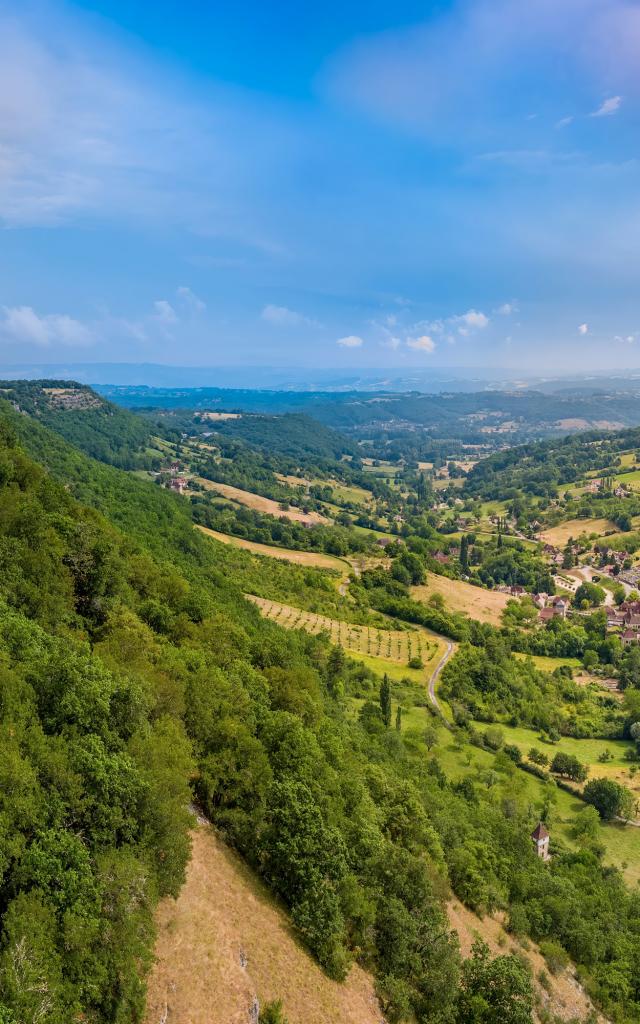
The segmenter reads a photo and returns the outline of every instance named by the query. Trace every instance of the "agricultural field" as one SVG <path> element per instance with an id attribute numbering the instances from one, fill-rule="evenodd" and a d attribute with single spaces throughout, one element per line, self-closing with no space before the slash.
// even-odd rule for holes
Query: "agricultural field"
<path id="1" fill-rule="evenodd" d="M 167 898 L 161 903 L 156 918 L 157 933 L 156 958 L 148 983 L 148 997 L 145 1024 L 172 1024 L 245 1024 L 249 1019 L 249 1010 L 256 998 L 262 1008 L 271 1000 L 281 999 L 289 1024 L 333 1024 L 338 1018 L 341 1024 L 378 1024 L 382 1016 L 375 996 L 373 978 L 355 964 L 343 984 L 330 980 L 294 935 L 285 912 L 240 857 L 224 844 L 213 828 L 202 821 L 192 834 L 192 854 L 185 882 L 177 899 Z"/>
<path id="2" fill-rule="evenodd" d="M 635 491 L 640 490 L 640 470 L 633 470 L 617 475 L 615 478 L 615 484 L 623 484 L 629 487 L 630 489 Z"/>
<path id="3" fill-rule="evenodd" d="M 299 509 L 290 506 L 287 510 L 281 509 L 279 502 L 231 485 L 212 481 L 199 477 L 192 478 L 204 488 L 215 492 L 237 503 L 259 512 L 283 519 L 287 519 L 294 522 L 307 523 L 313 525 L 330 522 L 327 518 L 314 511 L 306 513 Z"/>
<path id="4" fill-rule="evenodd" d="M 206 535 L 223 543 L 267 557 L 274 558 L 292 563 L 316 568 L 334 570 L 344 576 L 352 568 L 346 561 L 337 557 L 320 552 L 302 551 L 278 547 L 248 540 L 219 532 L 197 524 L 196 528 Z"/>
<path id="5" fill-rule="evenodd" d="M 426 665 L 437 659 L 440 649 L 444 650 L 444 642 L 426 630 L 415 628 L 403 630 L 384 630 L 376 627 L 349 623 L 319 614 L 251 595 L 246 595 L 260 610 L 261 614 L 289 629 L 303 629 L 313 634 L 325 632 L 329 635 L 332 643 L 341 646 L 351 653 L 407 667 L 410 659 L 417 657 Z"/>
<path id="6" fill-rule="evenodd" d="M 414 599 L 426 603 L 436 592 L 442 595 L 447 609 L 453 612 L 466 614 L 471 618 L 498 626 L 501 624 L 501 615 L 510 599 L 509 595 L 481 588 L 461 580 L 454 580 L 447 577 L 430 574 L 425 584 L 412 587 L 411 594 Z"/>
<path id="7" fill-rule="evenodd" d="M 544 542 L 559 547 L 565 546 L 571 537 L 576 538 L 583 534 L 603 536 L 608 533 L 619 532 L 615 524 L 610 520 L 601 518 L 585 518 L 569 520 L 541 532 L 540 539 Z"/>

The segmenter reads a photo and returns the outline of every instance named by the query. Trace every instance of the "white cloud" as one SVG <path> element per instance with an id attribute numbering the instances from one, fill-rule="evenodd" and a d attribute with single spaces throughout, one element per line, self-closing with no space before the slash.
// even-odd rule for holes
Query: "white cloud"
<path id="1" fill-rule="evenodd" d="M 262 309 L 261 318 L 269 323 L 278 326 L 297 326 L 306 325 L 317 326 L 316 321 L 296 311 L 292 310 L 287 307 L 268 304 Z"/>
<path id="2" fill-rule="evenodd" d="M 354 348 L 361 347 L 364 343 L 362 338 L 358 336 L 350 335 L 352 336 L 346 336 L 338 339 L 336 343 L 341 346 L 347 348 Z"/>
<path id="3" fill-rule="evenodd" d="M 589 327 L 587 323 L 584 323 L 580 325 L 579 324 L 578 331 L 583 336 L 589 333 Z"/>
<path id="4" fill-rule="evenodd" d="M 153 305 L 154 312 L 153 317 L 161 326 L 168 327 L 178 323 L 178 317 L 175 310 L 167 300 L 156 300 Z"/>
<path id="5" fill-rule="evenodd" d="M 401 340 L 399 337 L 391 335 L 387 339 L 380 342 L 382 346 L 390 349 L 395 351 L 399 348 L 401 344 Z"/>
<path id="6" fill-rule="evenodd" d="M 181 286 L 177 288 L 177 295 L 192 312 L 203 312 L 206 308 L 206 303 L 202 300 L 187 286 Z"/>
<path id="7" fill-rule="evenodd" d="M 487 327 L 490 321 L 488 317 L 483 313 L 472 309 L 456 319 L 460 322 L 467 328 L 472 329 L 483 329 Z"/>
<path id="8" fill-rule="evenodd" d="M 566 116 L 557 121 L 555 126 L 558 130 L 566 127 L 570 125 L 574 120 L 574 116 Z"/>
<path id="9" fill-rule="evenodd" d="M 436 344 L 432 338 L 428 335 L 424 335 L 414 338 L 407 338 L 407 346 L 412 349 L 424 352 L 431 353 L 436 349 Z"/>
<path id="10" fill-rule="evenodd" d="M 628 344 L 633 344 L 637 339 L 638 335 L 634 334 L 624 336 L 616 335 L 614 339 L 617 343 Z"/>
<path id="11" fill-rule="evenodd" d="M 498 307 L 495 311 L 497 315 L 504 316 L 509 316 L 514 313 L 518 311 L 518 306 L 516 302 L 512 301 L 513 302 L 507 302 Z"/>
<path id="12" fill-rule="evenodd" d="M 597 109 L 588 116 L 593 117 L 601 117 L 613 115 L 618 111 L 622 102 L 622 96 L 615 96 L 605 100 L 598 109 Z"/>
<path id="13" fill-rule="evenodd" d="M 41 346 L 46 346 L 57 343 L 70 346 L 85 346 L 93 340 L 92 331 L 81 322 L 65 314 L 54 314 L 40 315 L 30 306 L 19 307 L 3 307 L 4 319 L 0 321 L 0 332 L 10 341 Z"/>

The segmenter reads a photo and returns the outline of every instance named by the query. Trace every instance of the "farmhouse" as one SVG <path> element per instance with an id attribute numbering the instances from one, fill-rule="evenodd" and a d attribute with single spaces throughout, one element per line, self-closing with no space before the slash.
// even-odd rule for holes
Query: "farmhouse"
<path id="1" fill-rule="evenodd" d="M 538 857 L 544 861 L 550 860 L 549 847 L 550 834 L 540 821 L 536 828 L 531 834 L 531 838 Z"/>
<path id="2" fill-rule="evenodd" d="M 640 643 L 640 629 L 632 629 L 628 628 L 621 635 L 621 641 L 624 646 Z"/>
<path id="3" fill-rule="evenodd" d="M 188 481 L 182 477 L 174 477 L 170 480 L 169 485 L 170 489 L 178 493 L 182 494 L 187 485 Z"/>

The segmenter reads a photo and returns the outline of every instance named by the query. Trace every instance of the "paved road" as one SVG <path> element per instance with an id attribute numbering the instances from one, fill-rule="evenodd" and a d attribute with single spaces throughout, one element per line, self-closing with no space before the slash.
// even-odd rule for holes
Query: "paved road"
<path id="1" fill-rule="evenodd" d="M 455 645 L 447 640 L 447 649 L 435 668 L 430 678 L 428 685 L 428 691 L 429 699 L 444 723 L 449 729 L 450 727 L 443 713 L 435 692 L 436 683 L 444 667 L 452 655 L 455 651 Z"/>

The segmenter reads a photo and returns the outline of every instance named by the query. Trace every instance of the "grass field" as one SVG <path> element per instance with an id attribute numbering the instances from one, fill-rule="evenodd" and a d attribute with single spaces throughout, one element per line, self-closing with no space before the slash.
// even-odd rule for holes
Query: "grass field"
<path id="1" fill-rule="evenodd" d="M 533 661 L 537 668 L 544 672 L 551 672 L 560 667 L 569 666 L 574 670 L 580 670 L 582 666 L 580 660 L 576 658 L 531 655 L 514 652 L 515 657 L 522 660 L 529 658 Z"/>
<path id="2" fill-rule="evenodd" d="M 434 593 L 440 593 L 444 599 L 447 608 L 451 611 L 465 613 L 471 618 L 496 625 L 501 624 L 501 614 L 510 598 L 505 594 L 476 587 L 464 581 L 451 579 L 431 574 L 425 584 L 410 588 L 414 599 L 427 603 Z"/>
<path id="3" fill-rule="evenodd" d="M 223 543 L 249 551 L 255 554 L 316 568 L 335 570 L 343 575 L 350 572 L 351 566 L 345 561 L 334 556 L 319 552 L 301 551 L 273 546 L 251 541 L 222 533 L 200 525 L 195 525 L 201 532 Z"/>
<path id="4" fill-rule="evenodd" d="M 615 481 L 616 484 L 623 484 L 629 486 L 632 490 L 636 490 L 640 489 L 640 470 L 634 470 L 632 471 L 626 472 L 616 476 Z"/>
<path id="5" fill-rule="evenodd" d="M 215 482 L 196 476 L 196 481 L 207 490 L 213 491 L 240 504 L 265 514 L 292 521 L 312 524 L 327 523 L 327 518 L 314 511 L 306 513 L 301 510 L 290 506 L 286 511 L 282 509 L 277 501 L 262 496 L 227 484 Z"/>
<path id="6" fill-rule="evenodd" d="M 157 929 L 156 960 L 149 979 L 145 1024 L 246 1024 L 253 1001 L 257 998 L 262 1008 L 271 1000 L 281 999 L 288 1024 L 378 1024 L 383 1017 L 375 996 L 373 979 L 356 964 L 343 984 L 330 980 L 297 940 L 286 914 L 243 861 L 222 842 L 210 826 L 202 824 L 192 834 L 192 855 L 185 883 L 177 899 L 167 898 L 162 902 L 156 916 Z"/>
<path id="7" fill-rule="evenodd" d="M 375 627 L 348 623 L 294 607 L 251 595 L 246 595 L 260 610 L 264 616 L 289 629 L 303 629 L 313 634 L 324 632 L 328 633 L 333 643 L 354 654 L 397 665 L 403 666 L 403 674 L 407 674 L 404 670 L 411 658 L 420 657 L 425 665 L 437 660 L 441 644 L 444 651 L 444 641 L 422 629 L 384 630 Z M 424 669 L 420 672 L 423 679 Z"/>
<path id="8" fill-rule="evenodd" d="M 590 519 L 586 518 L 569 520 L 541 532 L 540 537 L 542 541 L 557 547 L 563 547 L 571 537 L 576 538 L 582 534 L 594 534 L 601 536 L 609 532 L 618 532 L 618 528 L 609 520 L 601 518 Z"/>

